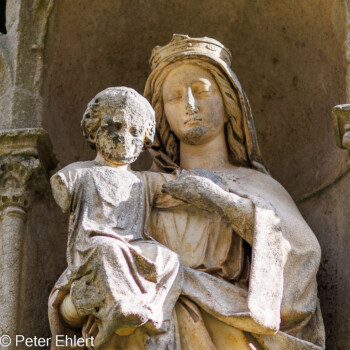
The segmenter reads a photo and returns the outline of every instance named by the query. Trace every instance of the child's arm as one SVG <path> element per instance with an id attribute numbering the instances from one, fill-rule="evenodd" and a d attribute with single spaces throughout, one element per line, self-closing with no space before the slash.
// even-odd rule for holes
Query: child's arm
<path id="1" fill-rule="evenodd" d="M 64 212 L 68 211 L 71 205 L 72 195 L 69 190 L 68 185 L 65 181 L 64 178 L 61 177 L 59 173 L 58 173 L 53 176 L 52 176 L 50 180 L 53 197 L 62 210 Z"/>
<path id="2" fill-rule="evenodd" d="M 81 163 L 74 163 L 62 169 L 52 176 L 50 180 L 52 192 L 54 198 L 57 204 L 58 204 L 64 213 L 71 209 L 72 200 L 73 196 L 74 189 L 77 184 L 76 184 L 81 168 Z"/>

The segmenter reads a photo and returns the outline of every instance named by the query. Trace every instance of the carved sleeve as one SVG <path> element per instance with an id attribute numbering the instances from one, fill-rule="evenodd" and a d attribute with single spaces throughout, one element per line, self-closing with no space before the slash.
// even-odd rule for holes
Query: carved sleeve
<path id="1" fill-rule="evenodd" d="M 64 212 L 68 211 L 71 207 L 75 178 L 69 169 L 65 168 L 51 177 L 50 181 L 51 185 L 52 193 L 55 200 L 62 210 Z"/>

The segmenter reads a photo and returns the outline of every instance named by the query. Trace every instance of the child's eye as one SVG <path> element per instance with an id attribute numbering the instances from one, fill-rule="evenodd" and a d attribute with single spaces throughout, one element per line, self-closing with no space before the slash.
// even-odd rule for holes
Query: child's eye
<path id="1" fill-rule="evenodd" d="M 139 132 L 135 126 L 131 126 L 129 130 L 130 134 L 134 136 L 139 136 Z"/>
<path id="2" fill-rule="evenodd" d="M 118 131 L 122 129 L 123 125 L 121 122 L 117 122 L 116 121 L 115 126 Z"/>

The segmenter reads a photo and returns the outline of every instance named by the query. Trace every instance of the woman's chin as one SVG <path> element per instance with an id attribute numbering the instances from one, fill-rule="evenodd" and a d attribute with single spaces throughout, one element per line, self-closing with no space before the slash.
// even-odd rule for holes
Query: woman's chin
<path id="1" fill-rule="evenodd" d="M 184 133 L 180 139 L 183 143 L 190 145 L 200 145 L 204 143 L 205 143 L 206 135 L 208 131 L 205 127 L 201 126 L 197 126 L 190 129 Z"/>

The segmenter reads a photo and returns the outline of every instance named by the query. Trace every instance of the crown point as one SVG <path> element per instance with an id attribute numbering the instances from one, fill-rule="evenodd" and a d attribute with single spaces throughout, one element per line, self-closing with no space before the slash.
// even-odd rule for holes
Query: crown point
<path id="1" fill-rule="evenodd" d="M 178 34 L 173 34 L 172 40 L 166 45 L 162 47 L 158 46 L 152 51 L 152 55 L 150 61 L 151 69 L 153 70 L 163 62 L 170 62 L 170 61 L 184 56 L 188 57 L 197 55 L 203 55 L 218 62 L 224 63 L 229 66 L 231 65 L 232 57 L 229 50 L 222 44 L 218 41 L 214 39 L 206 37 L 198 38 L 192 38 L 188 35 Z"/>
<path id="2" fill-rule="evenodd" d="M 174 33 L 172 39 L 172 41 L 179 41 L 189 39 L 189 36 L 187 35 L 182 34 L 178 34 Z"/>

